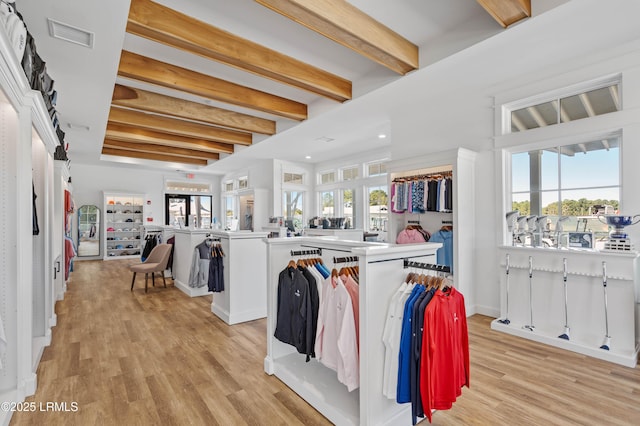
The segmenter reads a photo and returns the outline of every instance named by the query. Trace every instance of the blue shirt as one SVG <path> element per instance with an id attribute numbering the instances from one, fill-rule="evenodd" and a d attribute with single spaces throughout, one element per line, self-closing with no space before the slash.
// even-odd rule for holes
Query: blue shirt
<path id="1" fill-rule="evenodd" d="M 443 243 L 443 247 L 439 248 L 436 253 L 437 259 L 437 264 L 442 265 L 449 266 L 451 269 L 451 273 L 453 273 L 453 232 L 440 230 L 432 235 L 428 242 L 438 242 Z"/>
<path id="2" fill-rule="evenodd" d="M 396 399 L 398 403 L 406 403 L 411 401 L 410 382 L 410 360 L 412 348 L 411 346 L 412 338 L 412 332 L 411 321 L 414 304 L 420 295 L 426 288 L 422 285 L 416 285 L 406 302 L 404 308 L 399 357 L 397 395 Z"/>

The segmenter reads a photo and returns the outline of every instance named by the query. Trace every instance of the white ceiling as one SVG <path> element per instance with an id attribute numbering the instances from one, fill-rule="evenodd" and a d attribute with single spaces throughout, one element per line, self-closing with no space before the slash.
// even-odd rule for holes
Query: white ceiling
<path id="1" fill-rule="evenodd" d="M 113 88 L 116 82 L 212 105 L 217 104 L 193 96 L 116 77 L 120 52 L 124 49 L 163 61 L 266 91 L 309 104 L 309 119 L 301 124 L 276 117 L 278 133 L 270 137 L 254 137 L 254 145 L 247 148 L 237 147 L 236 153 L 202 168 L 200 172 L 225 173 L 241 168 L 253 159 L 272 158 L 293 161 L 320 162 L 373 150 L 388 148 L 393 138 L 379 139 L 378 133 L 390 134 L 390 108 L 368 105 L 367 96 L 383 87 L 392 87 L 440 60 L 495 35 L 512 29 L 503 30 L 475 0 L 349 0 L 354 5 L 419 46 L 421 69 L 402 77 L 250 0 L 158 0 L 159 3 L 353 81 L 353 100 L 340 104 L 224 65 L 125 33 L 129 0 L 96 1 L 60 0 L 56 1 L 18 0 L 17 5 L 36 41 L 38 51 L 47 63 L 48 72 L 54 79 L 58 97 L 57 109 L 69 144 L 69 156 L 73 164 L 135 164 L 154 169 L 191 169 L 184 165 L 100 156 Z M 92 49 L 52 38 L 48 34 L 47 17 L 95 33 L 95 43 Z M 568 0 L 537 0 L 541 3 L 557 5 Z M 332 142 L 317 142 L 320 137 L 333 138 Z M 227 109 L 243 110 L 224 105 Z"/>

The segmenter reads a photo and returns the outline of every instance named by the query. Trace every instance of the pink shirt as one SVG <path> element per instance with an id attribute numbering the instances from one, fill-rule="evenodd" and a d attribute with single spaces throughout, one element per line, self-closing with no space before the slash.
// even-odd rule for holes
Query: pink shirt
<path id="1" fill-rule="evenodd" d="M 354 318 L 355 327 L 356 333 L 356 342 L 359 354 L 359 286 L 357 282 L 350 276 L 344 275 L 339 276 L 342 280 L 348 292 L 351 299 Z"/>
<path id="2" fill-rule="evenodd" d="M 339 278 L 329 276 L 324 282 L 322 301 L 319 312 L 315 346 L 316 357 L 322 364 L 336 371 L 339 381 L 347 386 L 349 392 L 359 387 L 359 362 L 352 302 L 346 287 Z"/>

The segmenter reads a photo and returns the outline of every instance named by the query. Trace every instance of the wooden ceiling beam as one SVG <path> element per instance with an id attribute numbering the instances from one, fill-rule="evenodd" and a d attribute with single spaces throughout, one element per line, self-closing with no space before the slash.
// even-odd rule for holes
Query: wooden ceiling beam
<path id="1" fill-rule="evenodd" d="M 139 89 L 116 84 L 112 97 L 112 104 L 119 106 L 194 120 L 247 132 L 271 135 L 276 134 L 276 125 L 274 121 L 202 104 Z"/>
<path id="2" fill-rule="evenodd" d="M 122 51 L 118 71 L 119 76 L 162 86 L 170 89 L 179 90 L 209 99 L 256 110 L 298 121 L 307 119 L 307 108 L 305 104 L 223 80 L 163 62 L 127 51 Z"/>
<path id="3" fill-rule="evenodd" d="M 476 0 L 501 26 L 505 28 L 521 20 L 531 16 L 531 0 Z"/>
<path id="4" fill-rule="evenodd" d="M 127 27 L 127 32 L 216 61 L 295 87 L 341 102 L 352 99 L 352 85 L 350 81 L 281 53 L 245 39 L 169 8 L 149 0 L 131 0 Z"/>
<path id="5" fill-rule="evenodd" d="M 175 135 L 143 129 L 131 126 L 108 122 L 107 125 L 105 138 L 125 142 L 142 143 L 191 149 L 215 153 L 225 153 L 230 154 L 234 152 L 234 146 L 235 145 Z"/>
<path id="6" fill-rule="evenodd" d="M 164 162 L 171 162 L 196 165 L 205 166 L 209 164 L 207 160 L 176 156 L 152 153 L 147 153 L 111 148 L 107 148 L 103 147 L 102 152 L 103 155 L 107 155 L 152 160 Z"/>
<path id="7" fill-rule="evenodd" d="M 108 121 L 115 123 L 128 125 L 148 130 L 206 140 L 227 143 L 246 145 L 251 145 L 252 141 L 252 135 L 248 133 L 244 133 L 232 130 L 224 129 L 197 123 L 147 113 L 139 111 L 112 106 L 109 114 Z"/>
<path id="8" fill-rule="evenodd" d="M 110 139 L 105 139 L 103 146 L 107 148 L 121 149 L 139 152 L 154 153 L 166 155 L 172 155 L 181 157 L 196 158 L 211 160 L 219 160 L 219 154 L 215 153 L 196 150 L 192 149 L 164 146 L 152 144 L 118 141 Z"/>
<path id="9" fill-rule="evenodd" d="M 324 0 L 254 0 L 258 3 L 330 39 L 402 75 L 419 68 L 419 51 L 418 47 L 400 35 L 355 7 L 346 1 Z"/>

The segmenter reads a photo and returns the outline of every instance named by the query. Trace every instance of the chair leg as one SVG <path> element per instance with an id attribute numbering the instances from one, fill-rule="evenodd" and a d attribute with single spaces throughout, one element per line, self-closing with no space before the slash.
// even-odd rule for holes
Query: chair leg
<path id="1" fill-rule="evenodd" d="M 167 287 L 166 282 L 164 271 L 161 271 L 161 274 L 163 281 L 165 289 Z"/>
<path id="2" fill-rule="evenodd" d="M 155 274 L 156 273 L 152 272 L 152 284 L 154 288 L 155 286 Z"/>
<path id="3" fill-rule="evenodd" d="M 133 272 L 133 277 L 131 285 L 131 291 L 133 291 L 136 275 L 136 272 Z"/>
<path id="4" fill-rule="evenodd" d="M 148 285 L 148 273 L 145 273 L 145 293 L 147 293 Z"/>

